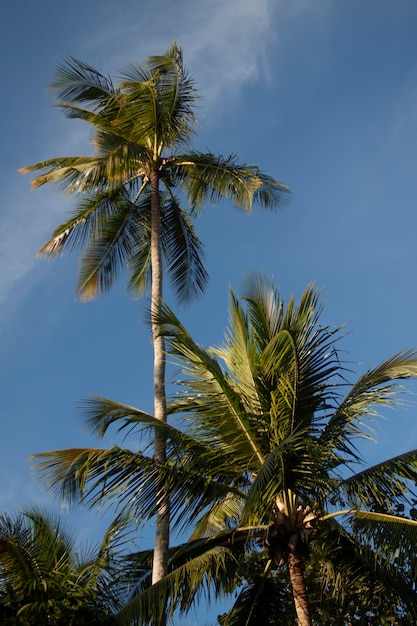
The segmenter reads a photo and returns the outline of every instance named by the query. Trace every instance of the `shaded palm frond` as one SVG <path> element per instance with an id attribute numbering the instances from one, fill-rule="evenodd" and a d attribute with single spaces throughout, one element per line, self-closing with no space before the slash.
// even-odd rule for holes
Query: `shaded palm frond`
<path id="1" fill-rule="evenodd" d="M 193 520 L 195 527 L 190 539 L 196 539 L 215 536 L 226 529 L 233 528 L 237 528 L 245 502 L 245 493 L 247 490 L 247 485 L 241 485 L 241 493 L 233 492 L 229 490 L 222 496 L 218 494 L 216 498 L 209 506 L 208 510 L 199 515 L 197 521 Z"/>
<path id="2" fill-rule="evenodd" d="M 179 301 L 188 302 L 203 292 L 208 280 L 208 275 L 204 266 L 204 248 L 185 210 L 180 207 L 175 197 L 170 192 L 169 197 L 163 206 L 161 218 L 161 245 L 173 287 L 177 294 Z"/>
<path id="3" fill-rule="evenodd" d="M 127 576 L 131 581 L 131 599 L 118 615 L 123 619 L 131 620 L 136 618 L 140 623 L 147 623 L 160 614 L 162 607 L 168 602 L 170 616 L 177 610 L 182 614 L 188 612 L 193 603 L 203 595 L 208 599 L 219 596 L 232 591 L 239 561 L 242 557 L 250 534 L 248 530 L 233 532 L 223 532 L 212 538 L 193 540 L 169 551 L 169 574 L 156 584 L 151 586 L 149 572 L 153 554 L 148 551 L 130 555 L 125 560 L 125 569 Z"/>
<path id="4" fill-rule="evenodd" d="M 150 517 L 155 514 L 157 507 L 157 494 L 163 487 L 165 477 L 163 469 L 155 460 L 146 456 L 139 452 L 135 453 L 115 446 L 111 449 L 83 448 L 66 449 L 32 455 L 33 465 L 37 472 L 49 489 L 66 502 L 82 501 L 91 508 L 112 500 L 117 499 L 121 510 L 128 508 L 136 514 L 142 505 L 144 509 L 143 517 Z"/>
<path id="5" fill-rule="evenodd" d="M 260 626 L 261 624 L 265 626 L 273 626 L 276 624 L 294 624 L 296 617 L 288 592 L 288 585 L 283 584 L 282 580 L 276 577 L 257 576 L 251 582 L 244 585 L 239 594 L 233 606 L 229 612 L 220 617 L 219 622 L 222 626 Z"/>
<path id="6" fill-rule="evenodd" d="M 81 201 L 79 205 L 72 213 L 71 218 L 54 230 L 52 238 L 39 250 L 38 254 L 49 258 L 54 258 L 67 249 L 71 252 L 75 249 L 84 247 L 88 241 L 99 236 L 101 224 L 106 223 L 113 210 L 115 205 L 128 201 L 125 195 L 125 190 L 119 187 L 110 192 L 106 191 L 97 195 L 87 196 Z"/>
<path id="7" fill-rule="evenodd" d="M 109 99 L 114 97 L 117 92 L 110 78 L 106 77 L 84 61 L 71 57 L 57 68 L 54 80 L 50 87 L 54 91 L 56 99 L 62 103 L 89 103 L 95 108 L 99 108 L 108 103 Z"/>
<path id="8" fill-rule="evenodd" d="M 111 425 L 117 425 L 117 432 L 124 434 L 134 433 L 140 437 L 153 434 L 157 431 L 166 439 L 168 456 L 171 461 L 181 462 L 182 465 L 186 465 L 194 460 L 205 458 L 209 463 L 208 458 L 216 456 L 209 444 L 193 437 L 188 432 L 183 432 L 174 426 L 166 422 L 162 422 L 153 416 L 134 407 L 100 397 L 91 397 L 84 400 L 80 406 L 84 421 L 91 432 L 100 438 L 104 437 Z M 218 455 L 217 457 L 217 468 L 221 467 Z"/>
<path id="9" fill-rule="evenodd" d="M 80 258 L 80 267 L 77 288 L 77 293 L 82 300 L 88 300 L 109 290 L 119 273 L 125 269 L 132 256 L 132 251 L 136 251 L 139 246 L 147 243 L 147 222 L 143 223 L 143 216 L 142 206 L 149 204 L 149 196 L 143 193 L 137 202 L 133 203 L 125 192 L 111 200 L 112 210 L 110 214 L 106 212 L 101 215 L 95 215 L 88 244 L 86 245 Z"/>
<path id="10" fill-rule="evenodd" d="M 170 493 L 172 518 L 174 527 L 179 525 L 184 528 L 189 525 L 203 513 L 218 498 L 232 492 L 242 497 L 238 482 L 234 478 L 233 473 L 228 473 L 226 464 L 215 467 L 216 459 L 212 453 L 209 465 L 207 454 L 205 458 L 207 473 L 203 475 L 197 471 L 197 462 L 177 465 L 162 464 L 151 457 L 113 446 L 110 450 L 89 448 L 60 450 L 33 455 L 33 465 L 45 484 L 57 495 L 66 502 L 80 501 L 92 508 L 111 502 L 116 503 L 121 511 L 131 511 L 138 521 L 148 520 L 157 513 L 159 504 L 158 494 L 164 489 L 168 489 Z M 185 503 L 187 507 L 187 514 L 183 515 Z"/>
<path id="11" fill-rule="evenodd" d="M 364 511 L 356 511 L 352 513 L 354 521 L 352 526 L 342 525 L 334 518 L 328 520 L 320 526 L 319 534 L 311 544 L 311 565 L 314 577 L 321 586 L 323 602 L 325 598 L 335 603 L 335 608 L 345 614 L 355 607 L 358 612 L 375 611 L 391 611 L 396 605 L 400 613 L 406 611 L 410 619 L 415 619 L 417 615 L 414 586 L 411 579 L 400 570 L 394 558 L 397 549 L 380 550 L 377 543 L 373 539 L 380 523 L 393 529 L 399 523 L 404 528 L 402 522 L 392 519 L 388 521 Z M 408 535 L 415 535 L 415 526 Z"/>
<path id="12" fill-rule="evenodd" d="M 117 581 L 111 577 L 115 562 L 115 553 L 108 550 L 105 558 L 91 554 L 89 563 L 83 559 L 75 544 L 74 536 L 63 529 L 59 518 L 48 514 L 35 507 L 14 517 L 5 515 L 0 518 L 0 613 L 3 618 L 8 616 L 13 623 L 47 624 L 52 623 L 72 624 L 97 623 L 110 625 L 115 623 L 112 616 L 120 606 L 120 592 Z"/>
<path id="13" fill-rule="evenodd" d="M 141 179 L 151 171 L 152 167 L 152 154 L 146 146 L 115 134 L 112 129 L 96 127 L 94 135 L 94 146 L 98 157 L 105 161 L 105 174 L 110 181 L 122 181 L 126 184 L 135 179 Z"/>

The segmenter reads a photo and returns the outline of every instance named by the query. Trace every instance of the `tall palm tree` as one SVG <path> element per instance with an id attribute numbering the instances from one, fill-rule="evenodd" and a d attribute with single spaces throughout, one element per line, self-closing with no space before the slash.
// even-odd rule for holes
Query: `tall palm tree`
<path id="1" fill-rule="evenodd" d="M 120 609 L 119 592 L 116 588 L 117 580 L 120 576 L 117 565 L 117 553 L 120 548 L 120 520 L 109 528 L 99 549 L 94 553 L 90 550 L 84 554 L 76 548 L 73 534 L 64 531 L 59 519 L 33 508 L 16 516 L 4 514 L 0 516 L 0 613 L 1 623 L 22 626 L 29 624 L 66 626 L 91 624 L 109 626 L 116 624 L 115 614 Z"/>
<path id="2" fill-rule="evenodd" d="M 259 607 L 259 593 L 267 583 L 273 591 L 277 568 L 287 567 L 299 625 L 311 625 L 311 598 L 304 571 L 314 553 L 315 576 L 335 604 L 343 608 L 352 594 L 374 596 L 406 613 L 410 623 L 417 623 L 417 597 L 412 580 L 417 523 L 400 512 L 411 503 L 417 476 L 417 450 L 413 450 L 368 467 L 359 445 L 372 436 L 372 426 L 381 410 L 401 401 L 401 380 L 417 378 L 417 355 L 413 352 L 399 353 L 362 375 L 351 387 L 347 383 L 349 372 L 336 348 L 342 330 L 320 325 L 321 306 L 318 291 L 309 286 L 297 307 L 292 297 L 287 306 L 271 283 L 256 275 L 248 282 L 242 301 L 231 292 L 230 327 L 223 346 L 206 350 L 193 340 L 169 308 L 162 306 L 158 320 L 172 356 L 180 363 L 185 378 L 179 381 L 180 390 L 167 406 L 177 425 L 165 424 L 138 409 L 99 398 L 88 401 L 86 418 L 94 433 L 102 436 L 113 423 L 123 432 L 133 428 L 144 434 L 158 430 L 167 441 L 167 463 L 158 463 L 143 450 L 137 452 L 119 448 L 62 450 L 36 455 L 37 466 L 47 483 L 65 497 L 81 497 L 93 506 L 109 497 L 145 518 L 156 514 L 160 489 L 169 489 L 173 522 L 179 530 L 193 528 L 189 543 L 169 553 L 169 573 L 152 588 L 143 576 L 138 587 L 139 593 L 124 609 L 123 615 L 139 614 L 144 623 L 162 594 L 172 592 L 170 608 L 186 609 L 203 584 L 217 592 L 230 591 L 247 549 L 264 550 L 262 575 L 254 577 L 223 624 L 251 624 L 248 603 Z M 136 556 L 142 573 L 150 554 Z"/>
<path id="3" fill-rule="evenodd" d="M 250 213 L 254 202 L 270 210 L 280 204 L 288 197 L 288 188 L 253 165 L 238 164 L 234 155 L 226 157 L 192 151 L 189 146 L 196 120 L 194 106 L 197 94 L 192 80 L 184 69 L 182 52 L 174 43 L 165 55 L 149 57 L 142 65 L 131 64 L 122 73 L 122 81 L 117 85 L 84 62 L 72 58 L 59 68 L 52 87 L 67 118 L 85 120 L 92 126 L 96 155 L 90 156 L 52 158 L 24 168 L 22 172 L 43 172 L 32 181 L 35 188 L 51 182 L 77 196 L 77 204 L 71 217 L 56 229 L 52 237 L 40 250 L 41 255 L 52 258 L 73 247 L 83 247 L 77 291 L 82 300 L 93 298 L 109 288 L 121 269 L 127 269 L 130 275 L 129 286 L 138 295 L 151 286 L 151 313 L 154 350 L 154 415 L 162 422 L 166 422 L 165 369 L 164 340 L 158 330 L 155 316 L 162 298 L 163 261 L 165 263 L 179 298 L 186 301 L 203 290 L 207 279 L 203 261 L 203 250 L 189 217 L 198 214 L 204 204 L 226 197 L 246 213 Z M 154 575 L 155 582 L 165 574 L 169 531 L 169 509 L 167 496 L 162 492 L 157 524 Z M 162 464 L 165 460 L 165 442 L 156 432 L 154 447 L 155 458 Z M 175 190 L 187 201 L 190 210 L 183 209 Z"/>

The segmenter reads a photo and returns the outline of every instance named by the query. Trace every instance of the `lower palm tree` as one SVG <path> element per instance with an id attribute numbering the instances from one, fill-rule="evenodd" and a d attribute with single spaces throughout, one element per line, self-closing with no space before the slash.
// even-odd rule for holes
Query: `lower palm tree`
<path id="1" fill-rule="evenodd" d="M 171 355 L 179 362 L 184 376 L 168 408 L 177 426 L 165 424 L 135 408 L 98 398 L 88 402 L 86 420 L 97 434 L 102 436 L 113 422 L 122 430 L 138 428 L 143 434 L 159 431 L 167 441 L 167 462 L 157 462 L 143 449 L 136 451 L 118 448 L 62 450 L 36 455 L 37 465 L 49 484 L 67 497 L 80 497 L 93 506 L 111 497 L 145 519 L 157 514 L 160 489 L 169 489 L 173 522 L 179 530 L 192 529 L 190 542 L 176 551 L 171 549 L 168 574 L 151 590 L 144 576 L 137 589 L 141 592 L 125 607 L 123 615 L 136 615 L 146 623 L 146 612 L 157 605 L 157 594 L 171 593 L 171 609 L 186 608 L 203 586 L 218 593 L 232 589 L 247 547 L 266 553 L 261 582 L 276 578 L 277 567 L 287 569 L 299 626 L 312 625 L 314 599 L 305 569 L 314 562 L 315 578 L 322 582 L 323 593 L 342 609 L 350 592 L 374 594 L 405 612 L 411 625 L 417 619 L 417 599 L 411 575 L 410 548 L 416 546 L 417 522 L 398 512 L 410 505 L 417 476 L 417 450 L 413 450 L 368 467 L 358 445 L 372 436 L 372 426 L 382 410 L 401 400 L 402 380 L 417 377 L 417 356 L 414 352 L 399 353 L 360 376 L 354 384 L 348 385 L 349 374 L 336 348 L 341 331 L 320 324 L 321 307 L 318 291 L 309 286 L 297 306 L 292 297 L 287 306 L 271 283 L 256 275 L 247 284 L 242 300 L 231 293 L 230 326 L 223 346 L 206 350 L 194 341 L 168 307 L 161 310 L 159 322 Z M 250 593 L 251 583 L 223 624 L 252 624 L 248 598 L 256 605 L 258 594 Z"/>
<path id="2" fill-rule="evenodd" d="M 93 625 L 110 626 L 116 624 L 115 615 L 120 608 L 118 582 L 120 575 L 117 565 L 116 549 L 120 541 L 121 524 L 117 520 L 108 530 L 98 551 L 83 554 L 75 548 L 74 537 L 63 530 L 58 519 L 36 510 L 30 510 L 16 516 L 0 515 L 0 620 L 2 624 L 13 624 L 17 626 L 33 625 L 82 626 Z"/>

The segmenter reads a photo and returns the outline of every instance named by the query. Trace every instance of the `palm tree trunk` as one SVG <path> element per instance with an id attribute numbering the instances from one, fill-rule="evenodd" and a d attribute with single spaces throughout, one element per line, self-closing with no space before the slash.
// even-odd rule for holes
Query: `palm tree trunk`
<path id="1" fill-rule="evenodd" d="M 158 312 L 162 298 L 162 265 L 160 239 L 160 215 L 159 182 L 158 172 L 151 174 L 151 263 L 152 273 L 151 306 L 152 331 L 154 351 L 154 414 L 157 419 L 166 422 L 167 418 L 165 384 L 165 351 L 164 338 L 158 335 L 158 323 L 155 316 Z M 157 518 L 152 577 L 152 584 L 156 583 L 167 574 L 168 562 L 169 534 L 170 521 L 169 508 L 169 497 L 165 491 L 159 494 L 159 508 Z M 154 458 L 163 464 L 166 459 L 166 449 L 165 438 L 156 432 L 154 443 Z"/>
<path id="2" fill-rule="evenodd" d="M 297 617 L 298 626 L 311 626 L 311 621 L 306 586 L 303 572 L 304 568 L 302 559 L 291 553 L 289 554 L 288 563 L 290 578 Z"/>

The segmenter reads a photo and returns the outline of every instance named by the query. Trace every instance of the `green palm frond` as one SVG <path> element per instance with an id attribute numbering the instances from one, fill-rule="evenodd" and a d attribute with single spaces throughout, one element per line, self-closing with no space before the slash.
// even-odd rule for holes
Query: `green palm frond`
<path id="1" fill-rule="evenodd" d="M 337 488 L 343 499 L 355 505 L 359 500 L 366 507 L 378 506 L 387 506 L 390 502 L 394 503 L 403 502 L 409 503 L 413 495 L 413 488 L 417 483 L 417 449 L 383 461 L 373 466 L 364 469 L 338 482 Z"/>
<path id="2" fill-rule="evenodd" d="M 259 421 L 258 428 L 261 427 L 262 414 L 265 407 L 262 402 L 262 391 L 259 387 L 259 348 L 251 332 L 247 318 L 234 293 L 230 291 L 230 328 L 226 337 L 226 343 L 223 347 L 213 350 L 213 353 L 223 361 L 231 375 L 238 385 L 243 404 L 249 413 L 254 414 L 254 419 Z"/>
<path id="3" fill-rule="evenodd" d="M 131 511 L 138 521 L 146 521 L 157 513 L 159 502 L 158 494 L 162 489 L 169 488 L 171 499 L 171 513 L 174 526 L 180 525 L 184 528 L 195 520 L 219 497 L 223 497 L 231 491 L 242 498 L 239 482 L 234 479 L 233 472 L 227 473 L 227 466 L 218 462 L 214 454 L 204 456 L 206 474 L 197 471 L 198 464 L 195 458 L 192 464 L 185 461 L 177 466 L 169 464 L 163 465 L 140 452 L 134 453 L 129 450 L 114 447 L 108 450 L 102 449 L 67 449 L 33 455 L 33 465 L 45 484 L 57 495 L 66 502 L 80 501 L 92 508 L 111 502 L 116 503 L 121 511 Z M 187 503 L 187 514 L 184 516 L 184 503 Z"/>
<path id="4" fill-rule="evenodd" d="M 114 623 L 112 616 L 120 606 L 120 590 L 113 576 L 115 563 L 114 552 L 107 550 L 106 554 L 91 554 L 88 562 L 83 559 L 74 541 L 74 535 L 64 530 L 59 518 L 38 509 L 33 508 L 14 516 L 1 515 L 0 520 L 0 613 L 5 622 L 24 624 L 44 624 L 55 623 L 76 624 L 93 623 L 110 624 Z"/>
<path id="5" fill-rule="evenodd" d="M 129 506 L 136 514 L 143 505 L 143 517 L 152 517 L 156 512 L 158 499 L 157 494 L 164 485 L 164 468 L 147 456 L 114 446 L 112 449 L 82 448 L 59 450 L 32 455 L 34 467 L 48 488 L 66 502 L 82 501 L 92 508 L 111 500 L 117 499 L 122 510 Z"/>
<path id="6" fill-rule="evenodd" d="M 203 292 L 208 280 L 208 276 L 204 266 L 204 248 L 196 233 L 194 227 L 185 210 L 181 208 L 170 190 L 168 199 L 163 205 L 161 220 L 161 240 L 162 248 L 173 287 L 177 294 L 178 299 L 183 302 L 188 302 Z"/>
<path id="7" fill-rule="evenodd" d="M 77 292 L 83 301 L 93 298 L 110 289 L 119 272 L 123 271 L 132 257 L 132 249 L 136 250 L 142 245 L 146 250 L 147 242 L 149 194 L 142 194 L 137 202 L 133 203 L 126 194 L 122 193 L 110 201 L 113 209 L 109 215 L 106 211 L 101 217 L 95 212 L 90 236 L 88 244 L 84 248 L 80 261 L 80 268 L 77 287 Z M 106 199 L 102 205 L 106 208 Z M 146 204 L 146 210 L 142 209 Z"/>
<path id="8" fill-rule="evenodd" d="M 193 420 L 187 426 L 192 434 L 208 440 L 215 446 L 217 440 L 221 445 L 221 449 L 237 456 L 242 464 L 251 467 L 252 458 L 258 458 L 258 464 L 262 462 L 261 446 L 257 433 L 252 430 L 248 417 L 241 409 L 241 401 L 232 380 L 222 369 L 218 361 L 211 353 L 195 343 L 170 309 L 163 305 L 158 319 L 163 335 L 169 339 L 169 352 L 177 358 L 183 366 L 183 372 L 188 378 L 181 383 L 195 391 L 195 395 L 187 393 L 174 399 L 169 406 L 170 413 L 182 412 L 192 407 Z"/>
<path id="9" fill-rule="evenodd" d="M 286 585 L 277 577 L 271 577 L 257 575 L 251 582 L 244 585 L 239 594 L 231 610 L 220 618 L 219 623 L 223 626 L 255 626 L 259 624 L 266 626 L 273 626 L 276 624 L 293 624 L 296 617 L 292 606 L 288 599 L 288 590 Z"/>
<path id="10" fill-rule="evenodd" d="M 227 490 L 224 496 L 217 494 L 217 496 L 207 510 L 202 513 L 194 523 L 195 527 L 190 539 L 195 539 L 214 536 L 228 528 L 237 528 L 245 502 L 245 493 L 246 489 L 242 488 L 242 493 L 238 493 Z"/>
<path id="11" fill-rule="evenodd" d="M 228 198 L 239 208 L 247 213 L 251 213 L 254 202 L 259 202 L 260 206 L 270 209 L 283 204 L 289 196 L 289 191 L 288 187 L 260 171 L 257 166 L 244 164 L 239 165 L 234 154 L 227 157 L 217 156 L 210 153 L 204 154 L 194 152 L 179 156 L 172 161 L 171 167 L 175 168 L 176 178 L 187 197 L 190 206 L 193 213 L 198 214 L 205 203 L 215 204 L 222 198 Z"/>
<path id="12" fill-rule="evenodd" d="M 147 587 L 127 602 L 118 614 L 119 619 L 127 623 L 135 620 L 141 624 L 149 624 L 157 620 L 161 620 L 166 600 L 169 600 L 169 614 L 171 618 L 176 609 L 186 613 L 192 602 L 199 598 L 203 592 L 209 593 L 211 586 L 217 582 L 220 575 L 229 568 L 227 561 L 234 558 L 226 547 L 208 549 L 201 555 L 177 567 L 164 578 L 153 585 Z"/>
<path id="13" fill-rule="evenodd" d="M 323 429 L 319 439 L 320 445 L 334 448 L 359 460 L 357 453 L 351 445 L 351 440 L 358 437 L 362 438 L 371 437 L 373 421 L 380 416 L 379 409 L 383 407 L 392 407 L 401 403 L 401 396 L 404 392 L 404 388 L 398 381 L 415 378 L 417 374 L 417 353 L 412 350 L 405 352 L 398 353 L 380 365 L 361 376 L 335 410 Z"/>
<path id="14" fill-rule="evenodd" d="M 124 565 L 127 576 L 131 581 L 131 594 L 132 598 L 119 614 L 120 618 L 127 620 L 137 619 L 139 623 L 147 623 L 160 614 L 162 608 L 168 600 L 170 617 L 177 610 L 182 614 L 187 613 L 194 602 L 203 594 L 209 599 L 214 594 L 215 598 L 232 591 L 238 565 L 251 532 L 246 530 L 234 532 L 230 531 L 220 533 L 214 538 L 210 538 L 194 540 L 169 550 L 169 574 L 155 585 L 150 585 L 149 571 L 151 564 L 151 552 L 147 551 L 130 555 L 126 559 Z"/>
<path id="15" fill-rule="evenodd" d="M 370 609 L 374 602 L 382 604 L 388 609 L 395 606 L 406 607 L 410 619 L 417 617 L 415 595 L 412 580 L 399 569 L 396 556 L 399 552 L 399 544 L 395 545 L 395 537 L 399 528 L 409 528 L 408 538 L 415 544 L 415 524 L 411 527 L 400 518 L 362 511 L 354 511 L 352 515 L 352 526 L 341 525 L 334 517 L 321 525 L 319 535 L 311 544 L 311 560 L 314 576 L 321 586 L 322 590 L 327 590 L 330 599 L 340 608 L 351 603 L 363 606 L 365 611 Z M 381 549 L 378 545 L 383 547 L 384 541 L 380 526 L 384 529 L 389 528 L 394 540 L 391 545 Z"/>
<path id="16" fill-rule="evenodd" d="M 413 555 L 417 544 L 417 521 L 412 519 L 395 515 L 373 511 L 356 510 L 352 512 L 354 529 L 358 533 L 384 553 L 393 554 L 398 560 L 398 555 L 404 552 L 405 545 L 413 547 Z M 406 556 L 410 555 L 409 548 L 405 549 Z"/>
<path id="17" fill-rule="evenodd" d="M 140 128 L 140 132 L 152 140 L 151 133 L 157 129 L 156 136 L 164 137 L 165 147 L 170 148 L 188 141 L 193 133 L 196 121 L 196 116 L 193 108 L 197 95 L 194 85 L 194 81 L 189 77 L 183 65 L 182 51 L 174 44 L 165 56 L 156 56 L 150 57 L 141 65 L 130 65 L 124 69 L 123 75 L 126 80 L 121 83 L 121 88 L 127 97 L 117 121 L 117 127 L 130 136 L 135 136 L 136 129 Z M 157 146 L 157 153 L 161 154 L 162 146 Z"/>
<path id="18" fill-rule="evenodd" d="M 105 161 L 105 174 L 108 180 L 113 181 L 122 181 L 126 184 L 134 180 L 143 176 L 152 169 L 152 155 L 146 146 L 120 136 L 106 128 L 96 128 L 94 136 L 94 144 L 97 156 Z"/>
<path id="19" fill-rule="evenodd" d="M 56 99 L 62 103 L 88 103 L 94 105 L 95 108 L 105 105 L 117 92 L 110 78 L 105 77 L 99 72 L 84 61 L 71 57 L 56 69 L 55 78 L 50 87 L 54 91 Z"/>
<path id="20" fill-rule="evenodd" d="M 52 183 L 58 185 L 59 188 L 69 193 L 98 188 L 107 180 L 105 175 L 106 171 L 106 163 L 102 158 L 95 156 L 89 157 L 62 157 L 46 160 L 20 169 L 20 173 L 30 173 L 45 170 L 47 171 L 36 178 L 32 181 L 32 188 L 37 188 L 43 185 Z"/>

